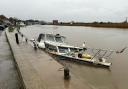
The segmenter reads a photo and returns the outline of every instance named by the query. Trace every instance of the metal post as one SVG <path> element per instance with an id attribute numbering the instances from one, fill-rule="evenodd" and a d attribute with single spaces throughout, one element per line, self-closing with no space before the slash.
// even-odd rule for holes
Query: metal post
<path id="1" fill-rule="evenodd" d="M 25 39 L 27 43 L 28 41 L 27 37 L 26 39 Z"/>
<path id="2" fill-rule="evenodd" d="M 24 36 L 21 32 L 21 37 L 23 37 Z"/>
<path id="3" fill-rule="evenodd" d="M 34 49 L 37 50 L 36 44 L 35 46 L 34 44 Z"/>
<path id="4" fill-rule="evenodd" d="M 64 78 L 65 80 L 69 80 L 70 79 L 70 75 L 69 72 L 70 72 L 68 67 L 65 67 L 64 70 Z"/>
<path id="5" fill-rule="evenodd" d="M 37 46 L 35 42 L 36 41 L 33 41 L 33 45 L 35 50 L 37 50 Z"/>
<path id="6" fill-rule="evenodd" d="M 15 33 L 16 43 L 19 44 L 18 33 Z"/>

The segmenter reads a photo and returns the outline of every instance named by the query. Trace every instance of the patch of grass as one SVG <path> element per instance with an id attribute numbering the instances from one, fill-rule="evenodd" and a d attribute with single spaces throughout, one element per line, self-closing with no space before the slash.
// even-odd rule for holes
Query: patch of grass
<path id="1" fill-rule="evenodd" d="M 8 29 L 9 32 L 13 32 L 14 31 L 14 27 L 13 26 L 9 26 Z"/>

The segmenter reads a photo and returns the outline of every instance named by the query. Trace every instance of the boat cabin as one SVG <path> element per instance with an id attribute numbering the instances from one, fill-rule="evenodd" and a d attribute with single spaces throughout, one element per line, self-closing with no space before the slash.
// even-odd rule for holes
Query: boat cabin
<path id="1" fill-rule="evenodd" d="M 39 42 L 44 41 L 42 42 L 46 41 L 50 41 L 62 43 L 66 43 L 65 42 L 66 37 L 62 36 L 59 34 L 53 35 L 55 34 L 39 34 L 39 36 L 37 40 Z"/>
<path id="2" fill-rule="evenodd" d="M 79 52 L 83 50 L 83 48 L 71 46 L 64 43 L 59 43 L 46 41 L 45 44 L 46 51 L 47 50 L 51 52 L 53 52 L 59 54 L 65 54 L 72 53 Z"/>

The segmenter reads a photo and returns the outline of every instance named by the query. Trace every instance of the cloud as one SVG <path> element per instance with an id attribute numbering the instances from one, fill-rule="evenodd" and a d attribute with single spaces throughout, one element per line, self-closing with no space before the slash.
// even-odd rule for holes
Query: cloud
<path id="1" fill-rule="evenodd" d="M 72 20 L 77 21 L 83 21 L 87 22 L 92 21 L 121 21 L 127 17 L 128 15 L 128 1 L 126 0 L 2 0 L 0 4 L 0 14 L 4 14 L 8 16 L 14 16 L 23 19 L 30 19 L 28 18 L 40 19 L 48 21 L 50 21 L 54 19 L 58 19 L 62 21 L 68 21 Z"/>

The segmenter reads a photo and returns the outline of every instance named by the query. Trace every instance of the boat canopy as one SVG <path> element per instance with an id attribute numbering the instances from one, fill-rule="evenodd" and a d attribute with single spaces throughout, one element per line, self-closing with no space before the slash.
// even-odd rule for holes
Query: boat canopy
<path id="1" fill-rule="evenodd" d="M 65 41 L 66 37 L 62 36 L 59 34 L 53 35 L 55 34 L 45 34 L 41 33 L 40 35 L 39 33 L 39 36 L 37 40 L 39 42 L 43 40 L 44 41 L 51 41 L 61 43 L 65 43 Z"/>

